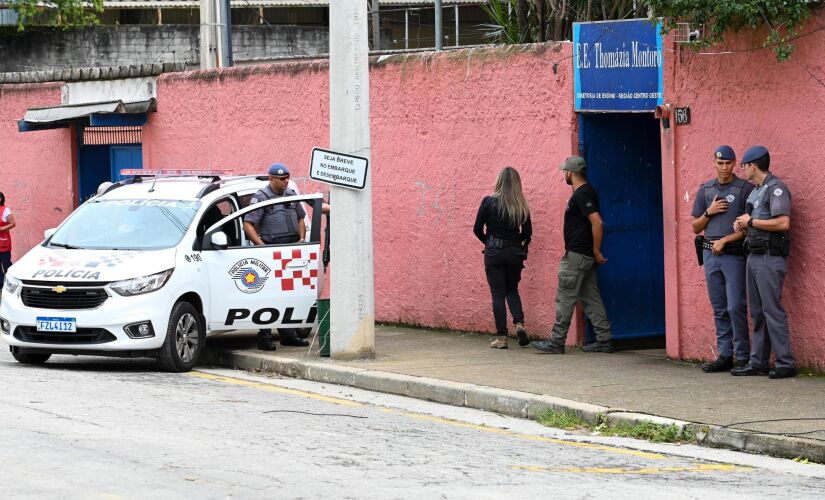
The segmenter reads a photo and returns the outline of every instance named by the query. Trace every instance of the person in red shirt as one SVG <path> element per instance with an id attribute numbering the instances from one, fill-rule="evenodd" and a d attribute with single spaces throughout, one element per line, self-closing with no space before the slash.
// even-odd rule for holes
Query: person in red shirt
<path id="1" fill-rule="evenodd" d="M 4 282 L 7 269 L 11 266 L 11 252 L 12 248 L 10 231 L 16 224 L 11 209 L 5 205 L 5 195 L 0 191 L 0 283 Z"/>

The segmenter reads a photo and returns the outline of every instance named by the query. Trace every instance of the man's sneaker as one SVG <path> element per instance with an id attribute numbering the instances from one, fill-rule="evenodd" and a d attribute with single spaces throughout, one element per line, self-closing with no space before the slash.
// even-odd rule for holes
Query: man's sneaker
<path id="1" fill-rule="evenodd" d="M 519 323 L 516 326 L 516 333 L 518 338 L 518 342 L 519 346 L 524 347 L 528 346 L 531 343 L 527 335 L 526 329 L 524 328 L 523 324 Z"/>
<path id="2" fill-rule="evenodd" d="M 796 377 L 797 373 L 795 367 L 785 367 L 781 368 L 777 367 L 769 372 L 769 379 L 776 379 L 791 378 Z"/>
<path id="3" fill-rule="evenodd" d="M 551 338 L 547 340 L 534 341 L 530 344 L 532 347 L 544 353 L 557 354 L 565 354 L 565 345 L 554 342 Z"/>
<path id="4" fill-rule="evenodd" d="M 728 357 L 720 356 L 712 362 L 707 362 L 702 364 L 701 367 L 702 371 L 706 373 L 715 373 L 729 371 L 734 368 L 733 357 Z"/>
<path id="5" fill-rule="evenodd" d="M 498 336 L 491 342 L 490 346 L 491 348 L 500 349 L 507 349 L 508 347 L 507 338 L 502 336 Z"/>
<path id="6" fill-rule="evenodd" d="M 606 341 L 604 342 L 596 342 L 589 344 L 583 346 L 582 350 L 585 352 L 598 352 L 611 353 L 614 351 L 612 341 Z"/>
<path id="7" fill-rule="evenodd" d="M 736 359 L 733 362 L 733 366 L 734 368 L 746 366 L 749 363 L 749 359 L 740 360 Z"/>
<path id="8" fill-rule="evenodd" d="M 733 368 L 730 373 L 734 376 L 764 376 L 769 374 L 769 370 L 767 367 L 763 368 L 757 368 L 753 367 L 749 364 L 739 367 Z"/>

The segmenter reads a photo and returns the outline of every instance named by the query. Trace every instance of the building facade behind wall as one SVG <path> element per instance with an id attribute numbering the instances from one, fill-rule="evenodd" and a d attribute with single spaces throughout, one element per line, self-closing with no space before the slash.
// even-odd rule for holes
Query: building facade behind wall
<path id="1" fill-rule="evenodd" d="M 16 15 L 0 1 L 0 73 L 86 67 L 173 63 L 182 63 L 196 70 L 200 61 L 200 23 L 199 2 L 195 0 L 173 2 L 149 0 L 107 0 L 98 26 L 66 30 L 37 25 L 37 18 L 23 33 L 16 29 Z M 301 2 L 289 0 L 232 1 L 232 37 L 233 53 L 236 64 L 249 64 L 291 57 L 310 57 L 328 53 L 329 14 L 327 0 L 308 0 Z M 380 45 L 370 38 L 371 48 L 387 51 L 434 47 L 434 9 L 432 0 L 381 0 L 378 18 L 380 22 Z M 444 46 L 471 45 L 487 42 L 479 25 L 489 21 L 476 0 L 460 0 L 445 4 L 443 18 Z M 41 16 L 51 15 L 47 10 Z"/>

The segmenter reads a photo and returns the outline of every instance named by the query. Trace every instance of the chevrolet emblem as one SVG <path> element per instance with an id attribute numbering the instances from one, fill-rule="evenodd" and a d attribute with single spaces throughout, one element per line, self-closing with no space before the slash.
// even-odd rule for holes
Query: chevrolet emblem
<path id="1" fill-rule="evenodd" d="M 66 287 L 62 285 L 60 285 L 53 287 L 51 290 L 56 293 L 60 294 L 66 291 L 67 289 Z"/>

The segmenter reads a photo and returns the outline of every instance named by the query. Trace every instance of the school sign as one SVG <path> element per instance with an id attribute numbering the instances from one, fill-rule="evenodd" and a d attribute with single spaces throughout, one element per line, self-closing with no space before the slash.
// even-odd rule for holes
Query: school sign
<path id="1" fill-rule="evenodd" d="M 659 24 L 653 24 L 644 18 L 631 20 L 579 23 L 574 23 L 573 30 L 574 53 L 573 55 L 575 112 L 652 112 L 663 100 L 663 61 L 662 38 Z"/>

